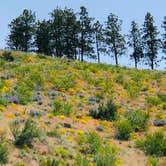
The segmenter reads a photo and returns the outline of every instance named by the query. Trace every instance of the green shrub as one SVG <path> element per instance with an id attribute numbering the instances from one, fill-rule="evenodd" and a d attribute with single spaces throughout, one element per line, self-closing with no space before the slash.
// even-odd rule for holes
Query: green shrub
<path id="1" fill-rule="evenodd" d="M 100 148 L 102 144 L 101 138 L 99 136 L 96 132 L 89 132 L 87 135 L 87 143 L 89 144 L 91 153 L 93 153 L 93 154 L 97 153 Z"/>
<path id="2" fill-rule="evenodd" d="M 26 121 L 23 129 L 21 131 L 20 123 L 17 121 L 15 121 L 10 124 L 10 128 L 12 133 L 15 140 L 15 142 L 14 140 L 15 145 L 20 146 L 26 145 L 28 146 L 32 146 L 32 142 L 34 138 L 40 137 L 40 133 L 41 135 L 39 128 L 36 123 L 36 122 L 32 121 L 34 120 L 29 119 L 27 120 Z"/>
<path id="3" fill-rule="evenodd" d="M 110 100 L 106 103 L 108 104 L 103 105 L 105 104 L 100 104 L 98 108 L 99 109 L 90 109 L 89 115 L 96 119 L 109 120 L 115 120 L 117 117 L 117 105 L 114 104 L 112 100 Z"/>
<path id="4" fill-rule="evenodd" d="M 142 110 L 133 110 L 135 111 L 128 112 L 126 113 L 126 117 L 132 127 L 134 131 L 146 130 L 149 118 L 149 113 L 141 111 Z"/>
<path id="5" fill-rule="evenodd" d="M 26 166 L 26 164 L 21 162 L 17 162 L 13 165 L 16 166 Z"/>
<path id="6" fill-rule="evenodd" d="M 67 103 L 63 103 L 59 101 L 56 100 L 53 104 L 53 108 L 52 113 L 55 115 L 67 115 L 67 116 L 71 114 L 72 111 L 71 106 L 71 105 Z"/>
<path id="7" fill-rule="evenodd" d="M 127 121 L 120 121 L 122 122 L 118 122 L 116 126 L 117 127 L 116 138 L 122 140 L 128 140 L 130 137 L 131 132 L 132 134 L 132 129 L 131 124 Z"/>
<path id="8" fill-rule="evenodd" d="M 116 157 L 117 151 L 116 147 L 107 145 L 103 146 L 101 150 L 99 152 L 95 157 L 95 162 L 96 166 L 115 166 L 116 164 L 117 159 Z"/>
<path id="9" fill-rule="evenodd" d="M 61 134 L 59 130 L 59 127 L 57 126 L 55 127 L 50 131 L 46 134 L 49 136 L 54 137 L 61 138 Z"/>
<path id="10" fill-rule="evenodd" d="M 153 96 L 149 96 L 144 99 L 146 100 L 148 104 L 155 105 L 156 106 L 160 104 L 161 102 L 160 98 Z"/>
<path id="11" fill-rule="evenodd" d="M 46 55 L 42 54 L 37 54 L 37 57 L 41 59 L 46 59 Z"/>
<path id="12" fill-rule="evenodd" d="M 9 155 L 7 146 L 3 137 L 1 135 L 0 142 L 0 164 L 6 164 L 8 161 L 8 155 Z"/>
<path id="13" fill-rule="evenodd" d="M 145 154 L 149 155 L 160 156 L 165 156 L 166 154 L 166 138 L 163 132 L 161 131 L 156 131 L 156 132 L 146 135 L 147 136 L 143 139 L 137 140 L 136 145 L 137 143 L 137 146 L 145 152 Z"/>
<path id="14" fill-rule="evenodd" d="M 58 163 L 60 162 L 55 159 L 49 158 L 46 159 L 44 159 L 40 161 L 39 166 L 59 166 L 60 163 Z"/>
<path id="15" fill-rule="evenodd" d="M 5 60 L 10 62 L 14 61 L 14 57 L 12 55 L 10 51 L 4 51 L 0 57 L 1 57 Z"/>
<path id="16" fill-rule="evenodd" d="M 82 134 L 78 136 L 78 143 L 80 147 L 81 150 L 79 150 L 83 153 L 88 154 L 96 154 L 99 150 L 102 144 L 103 143 L 101 137 L 96 133 L 98 132 L 91 132 L 91 131 L 87 133 L 82 135 Z"/>
<path id="17" fill-rule="evenodd" d="M 158 99 L 159 97 L 162 102 L 166 102 L 166 93 L 160 92 L 157 93 Z"/>
<path id="18" fill-rule="evenodd" d="M 74 164 L 71 166 L 89 166 L 89 161 L 86 159 L 87 158 L 79 154 L 77 154 Z"/>

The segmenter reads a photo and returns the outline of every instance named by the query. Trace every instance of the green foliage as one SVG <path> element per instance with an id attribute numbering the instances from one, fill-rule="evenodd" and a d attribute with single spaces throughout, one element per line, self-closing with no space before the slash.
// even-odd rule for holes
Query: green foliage
<path id="1" fill-rule="evenodd" d="M 71 166 L 89 166 L 89 161 L 85 158 L 87 157 L 82 156 L 81 154 L 77 154 L 75 161 L 75 163 Z"/>
<path id="2" fill-rule="evenodd" d="M 3 137 L 4 136 L 1 136 L 0 141 L 0 164 L 6 164 L 8 161 L 8 156 L 9 154 L 7 146 Z"/>
<path id="3" fill-rule="evenodd" d="M 95 158 L 95 162 L 96 166 L 114 166 L 116 165 L 117 157 L 116 158 L 117 151 L 116 147 L 108 145 L 104 145 L 96 155 Z"/>
<path id="4" fill-rule="evenodd" d="M 29 51 L 33 43 L 32 40 L 32 38 L 34 34 L 35 18 L 35 14 L 30 10 L 24 9 L 23 13 L 18 17 L 15 19 L 13 19 L 9 25 L 10 30 L 10 34 L 9 34 L 7 43 L 10 48 L 16 50 L 27 51 L 25 52 Z"/>
<path id="5" fill-rule="evenodd" d="M 97 132 L 92 131 L 90 132 L 86 133 L 88 134 L 80 135 L 78 137 L 78 143 L 81 148 L 81 152 L 87 154 L 87 153 L 90 154 L 96 154 L 98 152 L 102 145 L 102 141 L 101 137 L 97 134 Z"/>
<path id="6" fill-rule="evenodd" d="M 53 159 L 49 157 L 49 158 L 41 160 L 39 164 L 39 166 L 59 166 L 59 161 L 58 161 L 55 159 Z"/>
<path id="7" fill-rule="evenodd" d="M 92 154 L 94 154 L 98 152 L 102 144 L 100 136 L 95 132 L 89 132 L 87 135 L 87 141 L 90 147 L 90 150 Z"/>
<path id="8" fill-rule="evenodd" d="M 26 166 L 26 164 L 21 162 L 17 162 L 13 165 L 16 166 Z"/>
<path id="9" fill-rule="evenodd" d="M 122 122 L 118 122 L 116 125 L 117 130 L 116 134 L 116 138 L 122 140 L 129 140 L 130 136 L 130 134 L 131 134 L 133 130 L 131 124 L 127 121 L 120 121 Z"/>
<path id="10" fill-rule="evenodd" d="M 156 131 L 153 133 L 149 134 L 148 133 L 144 139 L 140 138 L 142 139 L 137 140 L 136 145 L 137 143 L 137 146 L 145 152 L 145 154 L 149 155 L 160 156 L 165 156 L 166 154 L 166 138 L 163 132 L 161 131 Z"/>
<path id="11" fill-rule="evenodd" d="M 126 117 L 132 127 L 134 131 L 138 131 L 145 130 L 147 127 L 148 122 L 149 118 L 149 113 L 141 111 L 142 110 L 133 110 L 135 111 L 128 112 L 126 113 Z"/>
<path id="12" fill-rule="evenodd" d="M 153 17 L 151 13 L 147 12 L 146 17 L 145 15 L 145 19 L 142 30 L 143 36 L 142 36 L 144 47 L 145 52 L 144 54 L 147 61 L 147 64 L 152 68 L 150 69 L 154 69 L 154 65 L 157 64 L 157 58 L 158 50 L 160 46 L 160 41 L 158 37 L 159 31 L 158 33 L 157 26 L 154 25 L 154 21 Z"/>
<path id="13" fill-rule="evenodd" d="M 157 95 L 159 99 L 163 102 L 166 102 L 166 93 L 160 92 L 158 92 Z"/>
<path id="14" fill-rule="evenodd" d="M 113 102 L 113 100 L 108 100 L 108 102 L 104 105 L 105 104 L 100 104 L 98 108 L 99 109 L 91 109 L 89 113 L 89 115 L 96 119 L 109 120 L 115 120 L 117 117 L 117 104 L 116 106 Z"/>
<path id="15" fill-rule="evenodd" d="M 118 18 L 119 17 L 111 13 L 108 17 L 106 24 L 106 28 L 105 33 L 106 37 L 106 41 L 105 41 L 107 45 L 108 49 L 108 54 L 113 53 L 115 60 L 117 66 L 118 64 L 118 56 L 123 55 L 125 52 L 125 41 L 124 37 L 121 33 L 121 29 L 122 21 Z"/>
<path id="16" fill-rule="evenodd" d="M 55 127 L 50 131 L 47 133 L 47 135 L 52 137 L 61 138 L 61 134 L 59 130 L 59 127 L 57 126 Z"/>
<path id="17" fill-rule="evenodd" d="M 154 156 L 151 156 L 147 159 L 149 160 L 149 164 L 152 166 L 158 166 L 159 160 L 158 158 Z"/>
<path id="18" fill-rule="evenodd" d="M 15 145 L 20 146 L 26 145 L 28 146 L 32 146 L 32 142 L 34 138 L 39 138 L 41 134 L 41 133 L 38 126 L 37 126 L 36 122 L 30 119 L 26 120 L 26 121 L 23 129 L 19 129 L 22 127 L 20 127 L 20 123 L 16 121 L 13 121 L 10 125 L 10 129 L 13 135 L 14 139 L 14 141 Z"/>
<path id="19" fill-rule="evenodd" d="M 158 105 L 161 103 L 161 99 L 157 97 L 153 96 L 149 96 L 144 99 L 148 102 L 146 103 L 157 106 Z"/>
<path id="20" fill-rule="evenodd" d="M 55 115 L 67 115 L 67 116 L 71 114 L 72 110 L 71 107 L 72 106 L 68 104 L 70 103 L 67 103 L 63 102 L 65 103 L 56 100 L 55 102 L 54 100 L 52 113 Z"/>
<path id="21" fill-rule="evenodd" d="M 4 59 L 6 61 L 10 62 L 14 61 L 14 57 L 12 56 L 10 51 L 5 51 L 1 54 L 3 55 L 0 55 L 0 58 Z"/>

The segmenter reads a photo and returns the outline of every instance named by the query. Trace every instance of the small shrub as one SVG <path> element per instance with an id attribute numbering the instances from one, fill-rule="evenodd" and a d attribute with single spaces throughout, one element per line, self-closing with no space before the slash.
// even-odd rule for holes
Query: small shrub
<path id="1" fill-rule="evenodd" d="M 161 131 L 157 131 L 151 134 L 145 135 L 147 136 L 143 139 L 137 140 L 136 145 L 137 143 L 137 146 L 145 152 L 145 154 L 149 155 L 160 156 L 165 156 L 166 154 L 166 138 L 163 132 Z"/>
<path id="2" fill-rule="evenodd" d="M 74 164 L 71 166 L 89 166 L 89 161 L 86 159 L 87 158 L 79 154 L 77 154 Z"/>
<path id="3" fill-rule="evenodd" d="M 37 54 L 37 57 L 41 59 L 46 59 L 46 55 L 42 54 Z"/>
<path id="4" fill-rule="evenodd" d="M 16 166 L 26 166 L 26 164 L 21 162 L 17 162 L 13 165 Z"/>
<path id="5" fill-rule="evenodd" d="M 148 104 L 155 105 L 156 106 L 160 104 L 161 102 L 160 98 L 153 96 L 149 96 L 144 99 L 146 100 Z"/>
<path id="6" fill-rule="evenodd" d="M 90 147 L 91 154 L 92 153 L 94 154 L 97 153 L 100 148 L 102 143 L 101 139 L 97 133 L 95 132 L 89 132 L 87 136 L 87 141 Z"/>
<path id="7" fill-rule="evenodd" d="M 117 159 L 116 156 L 117 151 L 116 147 L 107 145 L 105 145 L 99 152 L 95 157 L 95 162 L 96 166 L 115 166 L 116 164 Z"/>
<path id="8" fill-rule="evenodd" d="M 55 115 L 67 115 L 67 116 L 71 114 L 72 110 L 71 109 L 71 105 L 70 105 L 67 103 L 63 103 L 59 101 L 55 101 L 53 104 L 53 108 L 52 113 Z"/>
<path id="9" fill-rule="evenodd" d="M 28 119 L 25 123 L 24 127 L 21 131 L 20 123 L 16 121 L 12 122 L 10 126 L 11 131 L 14 137 L 15 141 L 14 140 L 15 145 L 20 146 L 26 145 L 28 146 L 32 146 L 32 142 L 34 138 L 39 137 L 40 137 L 40 132 L 39 128 L 36 123 L 36 122 L 32 121 L 34 120 Z"/>
<path id="10" fill-rule="evenodd" d="M 100 148 L 102 144 L 102 140 L 100 136 L 96 133 L 98 132 L 89 132 L 86 134 L 82 134 L 78 136 L 78 143 L 80 147 L 80 151 L 83 153 L 88 154 L 96 154 Z"/>
<path id="11" fill-rule="evenodd" d="M 55 127 L 50 131 L 47 133 L 47 135 L 52 137 L 61 138 L 61 134 L 59 130 L 59 127 L 57 126 Z"/>
<path id="12" fill-rule="evenodd" d="M 131 132 L 132 134 L 132 129 L 131 124 L 127 121 L 122 121 L 116 124 L 118 125 L 116 125 L 117 129 L 116 138 L 122 140 L 128 140 L 130 137 Z"/>
<path id="13" fill-rule="evenodd" d="M 89 113 L 89 115 L 96 119 L 109 120 L 115 120 L 117 117 L 117 107 L 113 102 L 112 100 L 109 100 L 106 105 L 102 104 L 99 105 L 98 109 L 91 109 Z"/>
<path id="14" fill-rule="evenodd" d="M 60 162 L 55 159 L 49 158 L 46 159 L 44 159 L 40 161 L 39 166 L 59 166 L 60 163 L 58 163 Z"/>
<path id="15" fill-rule="evenodd" d="M 161 98 L 159 99 L 163 102 L 166 102 L 166 94 L 162 92 L 158 92 L 157 94 L 158 98 Z"/>
<path id="16" fill-rule="evenodd" d="M 127 112 L 126 115 L 127 120 L 128 120 L 132 127 L 134 131 L 146 130 L 149 118 L 149 113 L 141 111 L 142 110 L 135 110 L 131 112 Z"/>
<path id="17" fill-rule="evenodd" d="M 3 137 L 1 135 L 0 142 L 0 164 L 6 164 L 8 161 L 8 155 L 9 155 L 7 146 Z"/>
<path id="18" fill-rule="evenodd" d="M 4 51 L 1 56 L 2 56 L 3 59 L 10 62 L 14 61 L 14 57 L 10 54 L 12 53 L 8 51 Z"/>

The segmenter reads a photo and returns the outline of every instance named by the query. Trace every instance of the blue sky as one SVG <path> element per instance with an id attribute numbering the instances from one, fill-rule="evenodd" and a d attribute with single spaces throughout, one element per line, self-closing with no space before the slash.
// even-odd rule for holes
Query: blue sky
<path id="1" fill-rule="evenodd" d="M 37 18 L 41 19 L 45 18 L 49 18 L 48 13 L 58 6 L 62 8 L 66 6 L 70 8 L 72 8 L 76 11 L 79 11 L 80 6 L 85 5 L 88 9 L 90 17 L 91 16 L 103 22 L 105 22 L 106 19 L 109 13 L 113 13 L 119 16 L 123 21 L 123 33 L 127 34 L 130 26 L 130 21 L 135 20 L 141 25 L 142 25 L 144 18 L 144 17 L 147 12 L 147 11 L 151 12 L 160 30 L 162 31 L 160 27 L 164 16 L 166 15 L 166 0 L 5 0 L 1 2 L 0 3 L 0 48 L 4 48 L 6 45 L 5 39 L 6 39 L 8 32 L 8 25 L 13 18 L 15 18 L 22 13 L 23 9 L 31 9 L 36 12 Z M 107 57 L 102 60 L 107 61 Z M 126 61 L 126 64 L 131 65 L 127 63 Z"/>

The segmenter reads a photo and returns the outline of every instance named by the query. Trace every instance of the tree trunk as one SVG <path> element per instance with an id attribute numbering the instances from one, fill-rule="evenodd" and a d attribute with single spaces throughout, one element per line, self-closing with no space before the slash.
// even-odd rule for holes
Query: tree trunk
<path id="1" fill-rule="evenodd" d="M 116 65 L 118 66 L 118 57 L 116 47 L 115 43 L 113 43 L 114 54 L 115 60 Z"/>
<path id="2" fill-rule="evenodd" d="M 100 63 L 100 59 L 99 46 L 97 39 L 97 36 L 96 39 L 96 43 L 97 55 L 98 63 Z"/>
<path id="3" fill-rule="evenodd" d="M 135 63 L 135 68 L 137 69 L 138 68 L 137 63 L 137 59 L 136 58 L 134 59 Z"/>
<path id="4" fill-rule="evenodd" d="M 154 60 L 152 58 L 151 63 L 151 69 L 154 70 Z"/>

